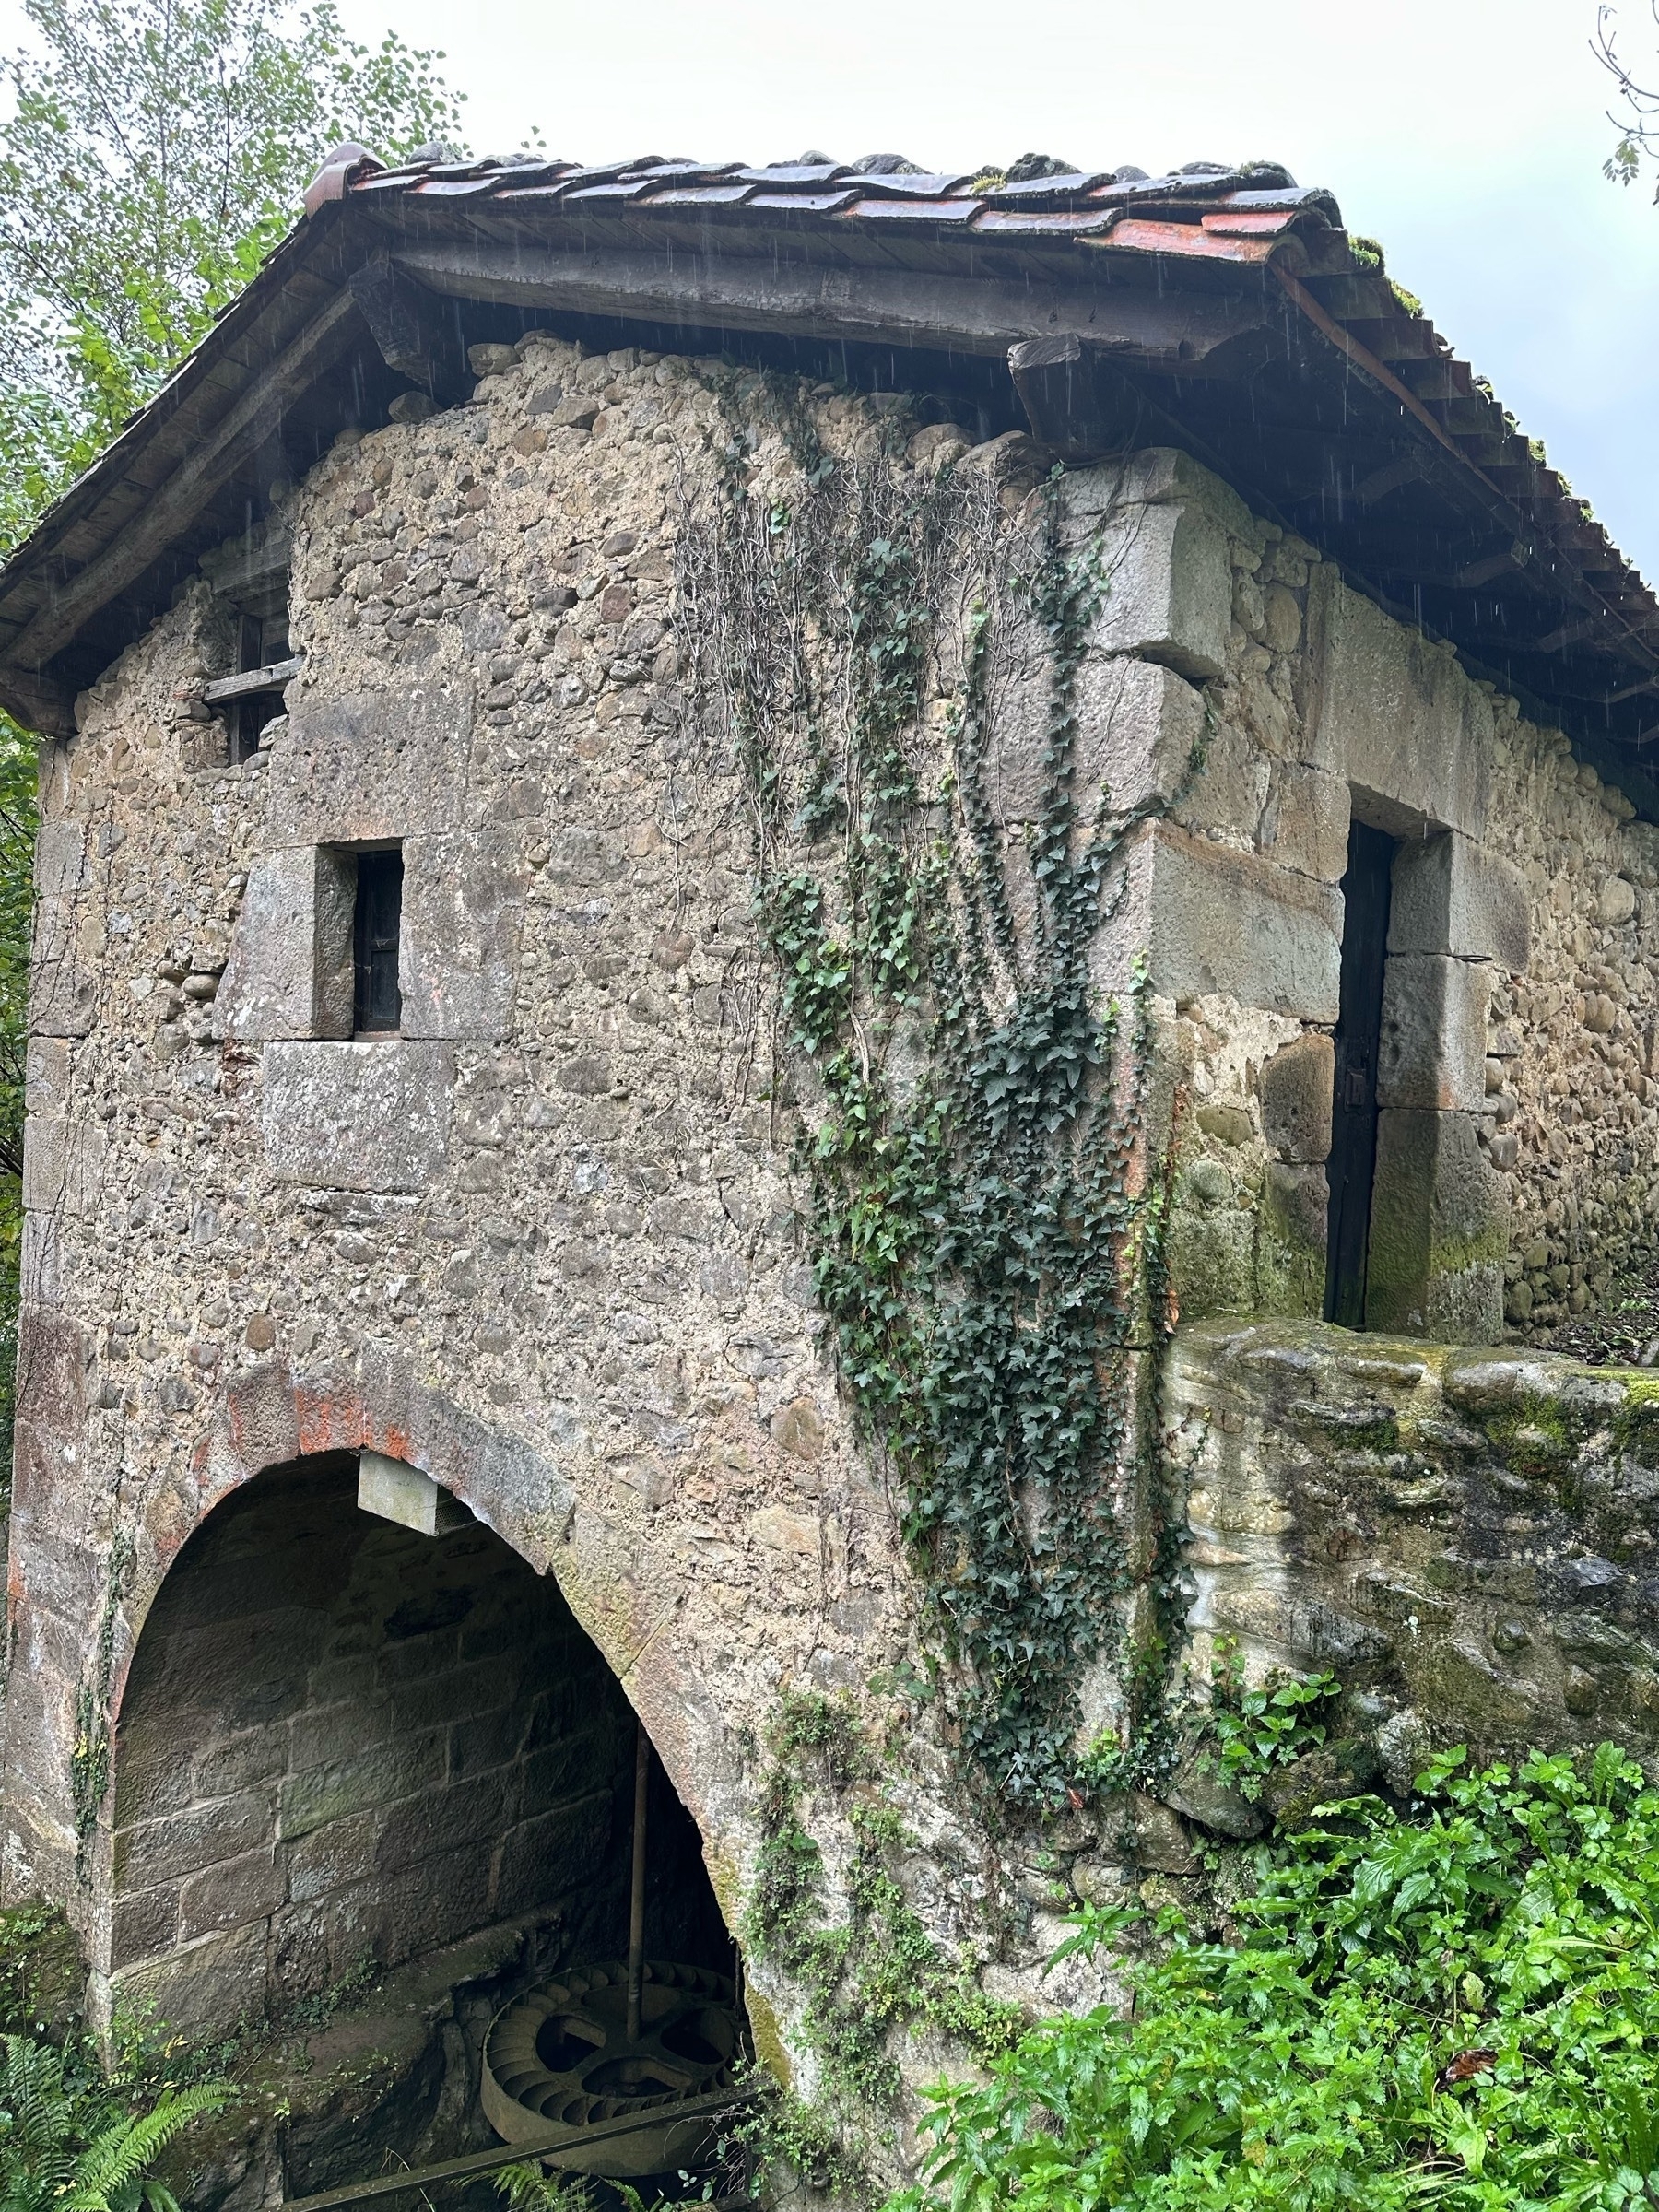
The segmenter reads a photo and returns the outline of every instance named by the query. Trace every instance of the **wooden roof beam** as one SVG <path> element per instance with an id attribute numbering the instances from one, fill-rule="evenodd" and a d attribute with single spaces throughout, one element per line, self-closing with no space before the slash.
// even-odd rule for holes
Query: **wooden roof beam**
<path id="1" fill-rule="evenodd" d="M 1218 347 L 1273 322 L 1277 303 L 1235 292 L 1163 293 L 1138 286 L 1086 287 L 865 265 L 823 265 L 787 257 L 785 238 L 776 257 L 718 252 L 651 253 L 575 240 L 570 245 L 459 238 L 393 249 L 392 265 L 436 293 L 510 307 L 599 315 L 705 330 L 724 328 L 999 357 L 1021 338 L 1075 334 L 1128 364 L 1198 362 Z"/>
<path id="2" fill-rule="evenodd" d="M 189 527 L 202 506 L 232 476 L 250 450 L 276 428 L 290 399 L 339 353 L 341 325 L 358 319 L 357 304 L 349 290 L 341 290 L 324 304 L 264 373 L 258 375 L 157 493 L 117 535 L 107 549 L 57 588 L 6 652 L 9 681 L 18 682 L 18 670 L 40 672 L 88 619 L 131 583 Z"/>

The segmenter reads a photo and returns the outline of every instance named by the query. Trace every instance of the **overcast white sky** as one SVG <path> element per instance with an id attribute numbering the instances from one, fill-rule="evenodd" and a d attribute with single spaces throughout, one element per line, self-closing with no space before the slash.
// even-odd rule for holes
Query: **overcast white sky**
<path id="1" fill-rule="evenodd" d="M 340 0 L 348 29 L 371 41 L 393 20 L 406 40 L 446 49 L 450 79 L 467 93 L 466 135 L 477 152 L 509 151 L 537 127 L 551 153 L 595 160 L 650 153 L 767 161 L 818 147 L 840 159 L 894 149 L 928 167 L 974 167 L 1037 149 L 1090 167 L 1132 161 L 1151 171 L 1194 159 L 1272 158 L 1337 194 L 1350 229 L 1382 240 L 1391 273 L 1414 291 L 1654 581 L 1659 579 L 1659 222 L 1651 182 L 1622 191 L 1602 181 L 1611 83 L 1588 52 L 1596 0 Z M 1659 65 L 1653 0 L 1621 0 L 1618 21 L 1628 52 Z M 14 0 L 0 0 L 0 34 L 21 18 Z"/>

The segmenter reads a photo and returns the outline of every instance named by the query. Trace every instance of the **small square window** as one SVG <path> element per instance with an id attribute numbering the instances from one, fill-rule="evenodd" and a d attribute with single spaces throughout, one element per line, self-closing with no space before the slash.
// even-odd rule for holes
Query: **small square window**
<path id="1" fill-rule="evenodd" d="M 288 612 L 285 608 L 267 616 L 243 612 L 239 618 L 238 674 L 248 674 L 287 660 L 289 653 Z M 234 765 L 245 762 L 258 752 L 263 730 L 284 711 L 282 689 L 278 688 L 248 695 L 232 702 L 229 711 L 229 759 Z"/>
<path id="2" fill-rule="evenodd" d="M 358 850 L 354 938 L 354 1034 L 360 1037 L 398 1033 L 401 1023 L 399 969 L 403 868 L 401 847 Z"/>

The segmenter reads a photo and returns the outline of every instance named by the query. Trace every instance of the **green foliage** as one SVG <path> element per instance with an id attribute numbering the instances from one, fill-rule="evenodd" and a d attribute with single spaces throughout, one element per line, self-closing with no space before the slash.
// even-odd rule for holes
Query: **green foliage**
<path id="1" fill-rule="evenodd" d="M 759 1805 L 762 1845 L 748 1912 L 748 1935 L 757 1950 L 799 1979 L 807 1990 L 805 2032 L 823 2061 L 827 2084 L 838 2100 L 889 2103 L 900 2087 L 892 2032 L 928 2024 L 963 2042 L 982 2059 L 1010 2047 L 1018 2015 L 980 1993 L 966 1962 L 949 1960 L 927 1934 L 895 1871 L 895 1863 L 913 1842 L 881 1783 L 880 1766 L 860 1735 L 848 1700 L 793 1690 L 782 1697 L 770 1729 Z M 826 1924 L 823 1853 L 802 1818 L 804 1802 L 814 1785 L 824 1789 L 843 1810 L 853 1839 L 846 1877 L 847 1918 L 837 1925 Z M 830 2130 L 820 2113 L 810 2124 Z"/>
<path id="2" fill-rule="evenodd" d="M 76 1941 L 61 1909 L 34 1898 L 0 1910 L 0 2032 L 31 2033 L 59 2039 L 74 2031 L 79 2021 L 85 1978 Z"/>
<path id="3" fill-rule="evenodd" d="M 147 2108 L 133 2110 L 113 2086 L 102 2082 L 78 2049 L 63 2050 L 8 2033 L 0 2067 L 0 2203 L 7 2212 L 179 2212 L 175 2197 L 149 2172 L 159 2157 L 194 2118 L 221 2109 L 230 2093 L 223 2083 L 205 2083 L 182 2089 L 164 2088 Z"/>
<path id="4" fill-rule="evenodd" d="M 1617 33 L 1618 6 L 1605 4 L 1597 7 L 1596 24 L 1590 42 L 1594 53 L 1616 83 L 1616 106 L 1608 114 L 1617 134 L 1613 150 L 1602 168 L 1606 180 L 1629 186 L 1641 175 L 1645 164 L 1659 155 L 1659 90 L 1653 88 L 1652 66 L 1638 76 L 1619 51 Z M 1659 20 L 1659 8 L 1651 9 L 1655 20 Z"/>
<path id="5" fill-rule="evenodd" d="M 598 2187 L 589 2177 L 543 2169 L 535 2163 L 516 2163 L 499 2170 L 492 2178 L 495 2189 L 512 2212 L 593 2212 L 612 2197 L 628 2212 L 645 2212 L 644 2198 L 629 2182 L 612 2179 Z"/>
<path id="6" fill-rule="evenodd" d="M 1206 1734 L 1215 1748 L 1207 1753 L 1221 1781 L 1252 1803 L 1260 1799 L 1273 1773 L 1325 1742 L 1328 1732 L 1324 1716 L 1341 1692 L 1335 1677 L 1323 1674 L 1301 1679 L 1279 1674 L 1259 1688 L 1246 1683 L 1242 1659 L 1235 1641 L 1218 1640 L 1209 1704 L 1205 1715 Z"/>
<path id="7" fill-rule="evenodd" d="M 929 2094 L 927 2183 L 898 2202 L 911 2211 L 1108 2212 L 1382 2212 L 1430 2201 L 1460 2212 L 1611 2212 L 1659 2204 L 1659 2126 L 1653 2119 L 1653 2054 L 1659 2044 L 1659 1794 L 1613 1745 L 1580 1762 L 1546 1755 L 1467 1774 L 1462 1752 L 1438 1759 L 1417 1783 L 1422 1797 L 1406 1816 L 1370 1797 L 1324 1808 L 1324 1824 L 1259 1851 L 1255 1893 L 1233 1910 L 1236 1942 L 1207 1941 L 1176 1912 L 1161 1916 L 1152 1946 L 1127 1966 L 1134 2010 L 1042 2022 L 980 2084 L 941 2085 Z M 1124 1914 L 1083 1914 L 1082 1941 L 1122 1941 Z"/>
<path id="8" fill-rule="evenodd" d="M 832 2117 L 822 2109 L 782 2090 L 768 2077 L 751 2080 L 752 2098 L 717 2144 L 717 2153 L 735 2154 L 747 2169 L 748 2192 L 758 2197 L 759 2174 L 782 2164 L 805 2180 L 810 2187 L 855 2202 L 868 2194 L 868 2174 Z"/>
<path id="9" fill-rule="evenodd" d="M 1100 1004 L 1089 983 L 1089 948 L 1117 889 L 1127 816 L 1075 798 L 1076 680 L 1090 625 L 1111 582 L 1097 539 L 1066 540 L 1054 484 L 1034 524 L 1007 524 L 982 478 L 904 477 L 886 459 L 841 464 L 826 455 L 798 386 L 751 375 L 718 384 L 730 429 L 724 512 L 700 541 L 690 532 L 681 599 L 687 658 L 702 690 L 718 698 L 749 778 L 759 923 L 780 971 L 786 1041 L 817 1098 L 800 1159 L 811 1181 L 810 1241 L 818 1297 L 843 1379 L 900 1483 L 905 1536 L 954 1675 L 948 1692 L 964 1747 L 997 1790 L 1054 1803 L 1078 1780 L 1077 1679 L 1097 1654 L 1121 1657 L 1135 1742 L 1159 1702 L 1174 1559 L 1159 1538 L 1148 1649 L 1120 1653 L 1117 1604 L 1136 1579 L 1111 1504 L 1121 1465 L 1145 1460 L 1156 1408 L 1139 1399 L 1129 1349 L 1140 1294 L 1157 1295 L 1159 1191 L 1138 1158 L 1148 1006 L 1143 977 L 1124 1006 Z M 1032 642 L 1047 671 L 1041 815 L 1023 851 L 1002 833 L 987 783 L 997 641 L 1010 629 Z M 802 475 L 787 500 L 748 486 L 768 411 Z M 939 627 L 948 599 L 962 605 L 963 665 L 947 688 Z M 942 787 L 924 789 L 923 733 L 944 728 L 950 759 Z M 912 1067 L 895 1081 L 892 1048 L 900 1038 Z"/>
<path id="10" fill-rule="evenodd" d="M 458 106 L 436 70 L 442 55 L 409 48 L 392 31 L 372 50 L 347 38 L 332 0 L 295 15 L 283 0 L 25 0 L 35 44 L 0 64 L 10 112 L 0 131 L 0 543 L 11 543 L 169 373 L 291 223 L 301 189 L 331 145 L 353 137 L 390 158 L 453 133 Z"/>

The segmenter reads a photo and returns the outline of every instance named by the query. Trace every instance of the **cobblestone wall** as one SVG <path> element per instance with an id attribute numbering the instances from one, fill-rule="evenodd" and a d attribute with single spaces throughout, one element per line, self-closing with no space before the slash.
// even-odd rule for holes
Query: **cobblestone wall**
<path id="1" fill-rule="evenodd" d="M 293 551 L 293 639 L 307 663 L 253 759 L 232 766 L 199 688 L 223 665 L 223 606 L 195 585 L 82 701 L 82 735 L 46 758 L 28 1191 L 27 1324 L 12 1558 L 17 1658 L 8 1712 L 6 1881 L 65 1895 L 85 1920 L 102 1986 L 196 1925 L 211 1886 L 196 1867 L 174 1920 L 170 1874 L 145 1878 L 97 1785 L 103 1712 L 121 1709 L 139 1631 L 173 1560 L 212 1506 L 262 1468 L 361 1446 L 424 1466 L 559 1588 L 640 1713 L 700 1830 L 720 1901 L 735 1923 L 755 1848 L 759 1747 L 783 1684 L 852 1692 L 914 1651 L 915 1610 L 882 1477 L 854 1445 L 821 1352 L 788 1157 L 794 1126 L 771 1089 L 773 998 L 749 914 L 747 821 L 733 758 L 687 711 L 670 624 L 677 540 L 688 501 L 717 500 L 732 432 L 705 367 L 535 341 L 498 359 L 472 406 L 345 441 L 277 510 Z M 907 1754 L 918 1896 L 941 1943 L 999 1951 L 1008 1986 L 1033 1990 L 1051 1943 L 1027 1900 L 990 1926 L 984 1900 L 1006 1878 L 924 1726 Z M 337 964 L 342 852 L 395 838 L 404 853 L 402 1034 L 367 1044 L 344 1035 Z M 756 1966 L 748 1991 L 764 2049 L 809 2088 L 811 2054 L 781 2042 L 799 1998 Z M 892 411 L 820 394 L 822 433 L 841 451 L 879 454 Z M 963 454 L 962 436 L 928 429 L 893 466 L 929 470 Z M 112 1914 L 124 1882 L 158 1906 L 142 1934 Z M 750 387 L 762 464 L 793 465 Z M 229 1966 L 199 2009 L 232 2013 L 241 1990 Z M 994 513 L 1003 448 L 980 458 Z"/>

